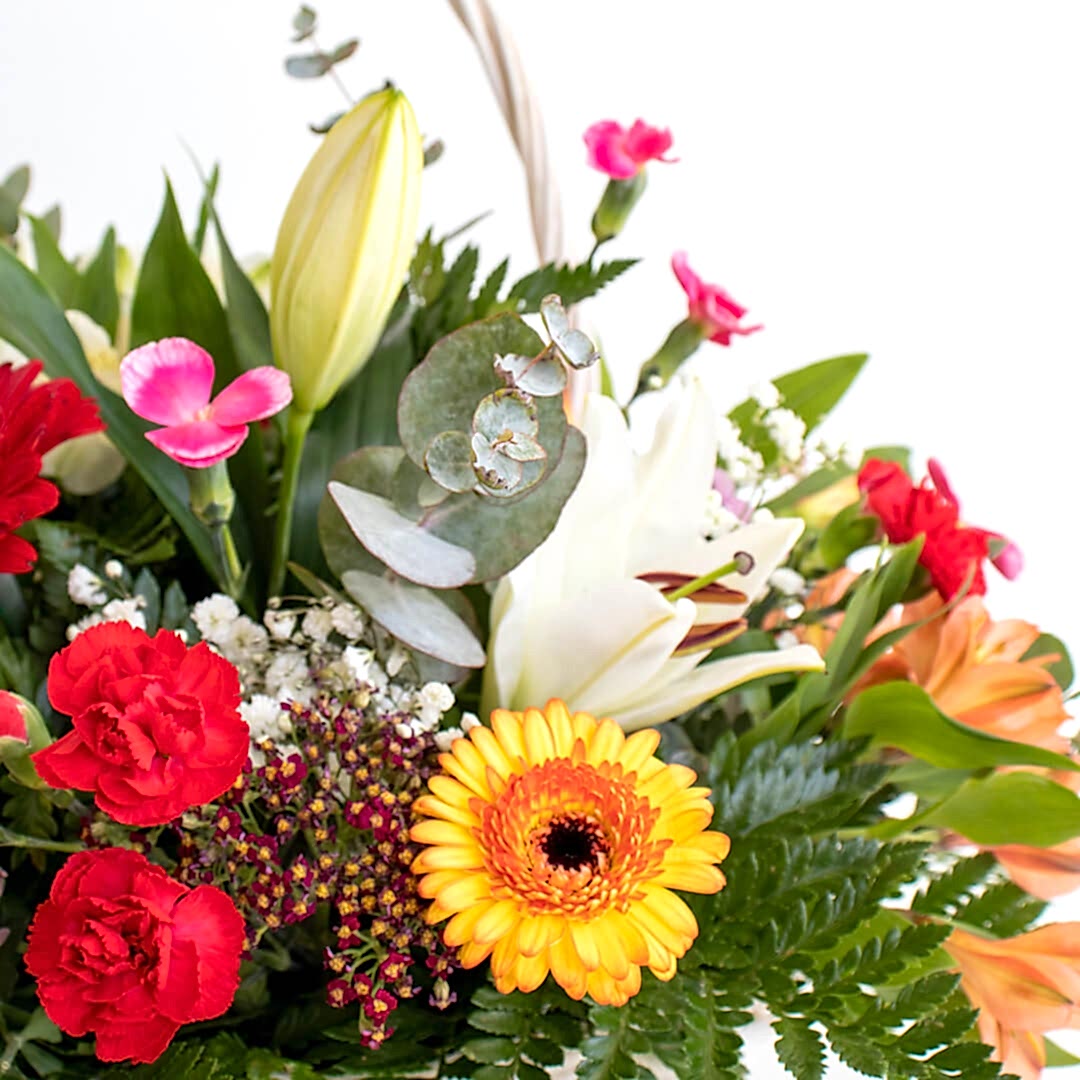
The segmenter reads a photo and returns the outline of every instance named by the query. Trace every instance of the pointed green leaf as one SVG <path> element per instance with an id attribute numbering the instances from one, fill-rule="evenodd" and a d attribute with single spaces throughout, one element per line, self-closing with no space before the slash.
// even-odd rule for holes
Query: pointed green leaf
<path id="1" fill-rule="evenodd" d="M 1065 756 L 1040 747 L 999 738 L 953 720 L 939 710 L 925 690 L 913 683 L 897 681 L 872 687 L 860 693 L 848 709 L 844 721 L 844 735 L 848 738 L 870 736 L 872 745 L 894 747 L 944 769 L 972 769 L 1010 765 L 1025 765 L 1080 771 L 1080 767 Z"/>
<path id="2" fill-rule="evenodd" d="M 1047 847 L 1066 842 L 1080 834 L 1080 797 L 1064 786 L 1036 773 L 1018 772 L 995 772 L 983 779 L 969 780 L 942 802 L 915 816 L 916 822 L 947 828 L 982 846 L 1017 844 Z"/>
<path id="3" fill-rule="evenodd" d="M 1060 639 L 1050 633 L 1042 633 L 1022 657 L 1024 661 L 1055 654 L 1059 658 L 1047 665 L 1047 669 L 1063 691 L 1067 691 L 1074 681 L 1074 668 L 1067 648 Z"/>
<path id="4" fill-rule="evenodd" d="M 111 338 L 115 339 L 119 313 L 119 300 L 116 275 L 116 252 L 115 231 L 111 226 L 106 232 L 99 249 L 91 262 L 80 276 L 70 306 L 89 315 L 97 324 L 106 330 Z"/>
<path id="5" fill-rule="evenodd" d="M 24 165 L 18 167 L 9 174 L 0 185 L 0 234 L 11 236 L 18 229 L 19 209 L 28 191 L 31 177 L 29 166 Z"/>
<path id="6" fill-rule="evenodd" d="M 862 369 L 868 359 L 867 354 L 851 354 L 820 361 L 777 378 L 774 383 L 782 396 L 782 405 L 790 409 L 804 420 L 808 431 L 813 430 L 838 402 Z M 759 407 L 751 398 L 733 409 L 729 415 L 732 421 L 741 428 L 748 424 Z"/>
<path id="7" fill-rule="evenodd" d="M 221 259 L 226 298 L 226 315 L 229 332 L 238 362 L 244 370 L 273 365 L 268 313 L 261 297 L 254 284 L 236 260 L 227 242 L 219 219 L 211 206 L 211 212 Z"/>
<path id="8" fill-rule="evenodd" d="M 79 281 L 79 275 L 76 269 L 63 255 L 51 231 L 43 219 L 29 215 L 38 276 L 46 285 L 62 309 L 72 308 Z"/>

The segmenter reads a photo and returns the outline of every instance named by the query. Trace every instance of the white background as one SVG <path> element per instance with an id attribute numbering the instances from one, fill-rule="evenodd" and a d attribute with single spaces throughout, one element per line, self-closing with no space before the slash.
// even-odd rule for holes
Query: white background
<path id="1" fill-rule="evenodd" d="M 502 2 L 543 105 L 550 146 L 565 196 L 568 252 L 583 256 L 589 245 L 588 219 L 605 179 L 585 167 L 581 133 L 594 119 L 645 120 L 672 128 L 679 165 L 650 167 L 648 193 L 610 254 L 643 256 L 646 261 L 586 311 L 626 394 L 637 368 L 684 313 L 684 298 L 667 265 L 672 250 L 685 248 L 702 276 L 725 286 L 767 330 L 724 349 L 707 344 L 695 363 L 735 402 L 753 382 L 831 355 L 869 350 L 872 362 L 831 423 L 830 432 L 862 444 L 904 442 L 944 462 L 969 522 L 1011 535 L 1028 559 L 1022 579 L 1011 584 L 989 572 L 992 614 L 1027 618 L 1080 647 L 1077 558 L 1077 389 L 1080 232 L 1078 9 L 1069 2 L 750 2 L 675 0 L 658 3 Z M 185 146 L 204 164 L 223 163 L 218 207 L 236 253 L 268 252 L 291 187 L 317 143 L 306 127 L 344 104 L 330 80 L 300 83 L 283 75 L 293 0 L 192 0 L 168 4 L 131 0 L 0 0 L 0 176 L 26 160 L 35 169 L 29 209 L 63 203 L 66 252 L 89 251 L 110 221 L 132 249 L 144 247 L 160 205 L 164 168 L 191 220 L 200 188 Z M 534 265 L 520 168 L 468 41 L 442 0 L 322 0 L 322 45 L 359 35 L 362 49 L 340 72 L 355 96 L 391 77 L 410 94 L 424 131 L 447 142 L 445 158 L 425 174 L 424 222 L 445 231 L 490 208 L 495 213 L 473 231 L 489 268 L 509 250 L 518 275 Z"/>

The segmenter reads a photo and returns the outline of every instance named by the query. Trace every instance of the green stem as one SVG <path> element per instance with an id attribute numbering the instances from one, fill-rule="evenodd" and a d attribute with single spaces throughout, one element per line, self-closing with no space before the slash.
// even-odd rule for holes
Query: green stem
<path id="1" fill-rule="evenodd" d="M 703 588 L 715 582 L 721 577 L 739 571 L 739 564 L 738 560 L 733 560 L 685 584 L 673 592 L 666 594 L 667 600 L 674 602 L 684 597 L 691 596 Z"/>
<path id="2" fill-rule="evenodd" d="M 303 451 L 307 434 L 314 418 L 314 413 L 301 411 L 294 406 L 290 411 L 286 431 L 282 481 L 280 489 L 269 586 L 269 596 L 280 595 L 284 586 L 291 535 L 294 503 L 296 497 Z"/>
<path id="3" fill-rule="evenodd" d="M 10 847 L 52 851 L 72 853 L 84 850 L 86 845 L 81 842 L 61 842 L 17 833 L 4 827 L 0 827 L 0 847 Z"/>
<path id="4" fill-rule="evenodd" d="M 236 548 L 229 525 L 225 522 L 211 526 L 211 538 L 217 555 L 225 589 L 228 595 L 237 601 L 241 598 L 244 586 L 243 573 Z"/>

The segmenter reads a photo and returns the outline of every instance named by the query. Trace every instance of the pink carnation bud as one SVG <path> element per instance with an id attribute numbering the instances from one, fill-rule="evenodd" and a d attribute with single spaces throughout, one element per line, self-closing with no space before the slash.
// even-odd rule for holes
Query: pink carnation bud
<path id="1" fill-rule="evenodd" d="M 132 411 L 142 418 L 165 426 L 145 433 L 148 440 L 179 464 L 193 468 L 207 468 L 234 455 L 247 437 L 249 423 L 268 418 L 287 406 L 293 397 L 288 374 L 268 365 L 244 372 L 211 400 L 215 364 L 209 354 L 195 343 L 183 338 L 170 338 L 144 345 L 128 354 L 120 365 L 122 396 Z"/>
<path id="2" fill-rule="evenodd" d="M 762 325 L 744 326 L 739 322 L 747 310 L 738 304 L 720 287 L 706 283 L 689 267 L 685 251 L 675 252 L 672 258 L 672 269 L 687 295 L 690 320 L 699 326 L 707 337 L 711 340 L 725 346 L 730 345 L 732 335 L 748 335 L 762 329 Z"/>
<path id="3" fill-rule="evenodd" d="M 636 176 L 649 160 L 672 162 L 676 160 L 664 157 L 672 144 L 672 137 L 669 129 L 654 128 L 638 118 L 628 130 L 615 121 L 608 120 L 595 123 L 586 130 L 584 138 L 588 153 L 588 165 L 616 180 L 625 180 Z"/>
<path id="4" fill-rule="evenodd" d="M 27 743 L 29 739 L 26 723 L 20 704 L 20 700 L 7 691 L 0 690 L 0 738 L 8 738 Z"/>

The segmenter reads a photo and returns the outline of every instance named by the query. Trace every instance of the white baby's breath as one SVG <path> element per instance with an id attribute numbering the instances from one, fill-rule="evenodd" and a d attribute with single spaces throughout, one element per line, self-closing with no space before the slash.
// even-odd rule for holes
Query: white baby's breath
<path id="1" fill-rule="evenodd" d="M 233 624 L 241 614 L 235 600 L 221 593 L 215 593 L 195 604 L 191 611 L 191 618 L 203 638 L 216 645 L 223 645 L 233 630 Z"/>
<path id="2" fill-rule="evenodd" d="M 95 607 L 105 604 L 108 599 L 103 587 L 103 583 L 98 575 L 88 567 L 81 563 L 76 563 L 69 573 L 67 580 L 67 591 L 70 598 L 75 604 L 86 607 Z"/>

